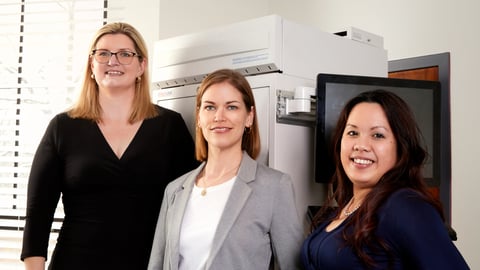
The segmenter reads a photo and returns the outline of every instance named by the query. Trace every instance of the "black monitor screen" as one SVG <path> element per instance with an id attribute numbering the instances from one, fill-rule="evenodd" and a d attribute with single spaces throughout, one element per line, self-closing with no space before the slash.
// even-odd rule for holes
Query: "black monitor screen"
<path id="1" fill-rule="evenodd" d="M 428 185 L 438 186 L 440 182 L 440 153 L 441 147 L 450 147 L 450 145 L 441 145 L 442 136 L 451 136 L 450 133 L 442 135 L 440 113 L 440 82 L 400 79 L 394 79 L 379 77 L 373 77 L 329 74 L 318 74 L 317 79 L 317 108 L 315 146 L 315 176 L 316 182 L 328 182 L 333 174 L 332 148 L 332 135 L 340 113 L 346 103 L 353 97 L 362 92 L 381 89 L 393 92 L 405 100 L 413 112 L 424 139 L 426 149 L 429 156 L 424 168 L 424 175 Z"/>

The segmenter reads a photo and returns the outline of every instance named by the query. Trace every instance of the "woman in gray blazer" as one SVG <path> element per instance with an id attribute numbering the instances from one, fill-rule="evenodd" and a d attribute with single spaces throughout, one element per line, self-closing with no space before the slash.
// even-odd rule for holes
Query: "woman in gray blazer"
<path id="1" fill-rule="evenodd" d="M 299 253 L 303 238 L 303 229 L 295 205 L 293 188 L 290 177 L 283 173 L 260 164 L 253 159 L 259 155 L 260 145 L 258 125 L 256 118 L 254 97 L 248 82 L 240 73 L 231 70 L 223 69 L 212 73 L 205 78 L 199 88 L 197 96 L 196 119 L 196 158 L 203 163 L 196 169 L 180 177 L 168 185 L 166 189 L 157 225 L 148 269 L 166 270 L 189 269 L 233 270 L 238 269 L 252 270 L 273 269 L 274 265 L 283 270 L 300 269 Z"/>

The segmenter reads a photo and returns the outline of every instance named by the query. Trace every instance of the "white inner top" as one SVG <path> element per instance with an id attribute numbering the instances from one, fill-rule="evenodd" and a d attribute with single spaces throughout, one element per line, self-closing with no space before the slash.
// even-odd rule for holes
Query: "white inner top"
<path id="1" fill-rule="evenodd" d="M 180 255 L 179 266 L 179 270 L 187 270 L 204 269 L 207 260 L 211 249 L 214 236 L 217 227 L 236 178 L 236 175 L 233 178 L 219 185 L 208 187 L 204 196 L 201 195 L 203 188 L 195 185 L 193 189 L 184 214 L 180 235 L 179 249 Z"/>

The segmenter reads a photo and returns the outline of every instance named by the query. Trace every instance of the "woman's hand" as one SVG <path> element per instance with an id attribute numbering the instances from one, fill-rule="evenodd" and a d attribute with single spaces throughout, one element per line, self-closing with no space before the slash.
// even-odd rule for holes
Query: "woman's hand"
<path id="1" fill-rule="evenodd" d="M 25 270 L 45 270 L 45 258 L 40 256 L 35 256 L 33 257 L 28 257 L 24 259 Z"/>

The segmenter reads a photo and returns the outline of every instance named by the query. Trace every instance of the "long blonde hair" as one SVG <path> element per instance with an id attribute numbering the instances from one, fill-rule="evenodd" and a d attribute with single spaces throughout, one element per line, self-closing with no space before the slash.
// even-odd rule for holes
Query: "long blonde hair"
<path id="1" fill-rule="evenodd" d="M 101 37 L 107 34 L 123 34 L 129 37 L 134 42 L 135 50 L 139 56 L 139 61 L 148 60 L 148 51 L 144 40 L 140 33 L 131 25 L 123 22 L 113 22 L 105 25 L 98 30 L 93 39 L 89 49 L 89 54 L 87 60 L 83 82 L 79 98 L 77 102 L 68 113 L 71 118 L 82 118 L 91 120 L 97 122 L 101 121 L 101 115 L 102 109 L 99 102 L 98 86 L 95 80 L 91 76 L 91 72 L 90 65 L 92 60 L 91 53 L 95 48 L 98 41 Z M 131 114 L 128 122 L 133 123 L 148 118 L 155 117 L 158 113 L 151 101 L 150 90 L 150 82 L 148 68 L 148 64 L 146 64 L 143 74 L 137 78 L 134 97 Z"/>

